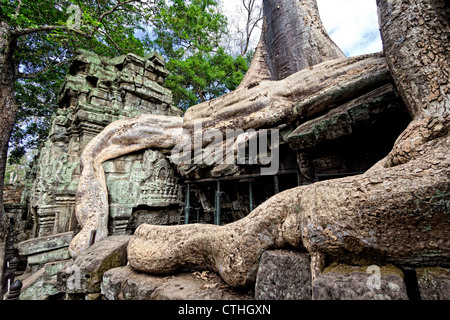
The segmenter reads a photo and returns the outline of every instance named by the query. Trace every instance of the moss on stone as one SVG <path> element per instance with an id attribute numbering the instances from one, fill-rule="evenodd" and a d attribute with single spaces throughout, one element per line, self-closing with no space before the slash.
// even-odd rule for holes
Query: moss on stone
<path id="1" fill-rule="evenodd" d="M 438 267 L 425 267 L 421 268 L 417 268 L 416 271 L 417 278 L 420 280 L 420 278 L 437 277 L 444 275 L 450 275 L 450 269 L 446 268 Z"/>
<path id="2" fill-rule="evenodd" d="M 371 274 L 367 272 L 368 266 L 356 266 L 341 264 L 336 262 L 327 267 L 323 272 L 323 274 L 329 273 L 331 272 L 343 274 L 349 274 L 355 272 L 366 274 Z M 381 275 L 397 275 L 403 279 L 404 275 L 402 271 L 397 267 L 393 265 L 386 265 L 380 267 Z"/>

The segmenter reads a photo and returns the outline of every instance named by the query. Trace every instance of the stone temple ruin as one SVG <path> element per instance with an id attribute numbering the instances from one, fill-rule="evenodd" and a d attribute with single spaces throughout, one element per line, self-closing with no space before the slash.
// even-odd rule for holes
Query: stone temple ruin
<path id="1" fill-rule="evenodd" d="M 70 68 L 69 74 L 60 92 L 59 101 L 60 108 L 53 121 L 49 138 L 41 150 L 29 196 L 31 211 L 35 222 L 33 236 L 40 237 L 74 230 L 77 224 L 74 212 L 75 208 L 75 194 L 80 173 L 80 156 L 87 143 L 105 128 L 109 124 L 117 120 L 137 116 L 145 113 L 167 115 L 181 115 L 181 111 L 172 107 L 171 92 L 162 86 L 167 72 L 161 57 L 156 54 L 143 58 L 131 54 L 113 59 L 106 59 L 85 51 L 77 55 Z M 152 207 L 178 206 L 180 202 L 180 187 L 168 161 L 163 155 L 150 150 L 146 152 L 128 156 L 104 164 L 110 192 L 112 221 L 111 219 L 111 234 L 124 234 L 127 223 L 132 216 L 133 206 L 146 205 Z"/>
<path id="2" fill-rule="evenodd" d="M 185 114 L 173 105 L 171 92 L 163 86 L 167 74 L 162 57 L 155 53 L 142 58 L 132 54 L 109 59 L 81 50 L 73 61 L 59 96 L 59 108 L 52 121 L 51 131 L 23 188 L 11 188 L 5 208 L 15 227 L 17 264 L 16 279 L 22 280 L 20 299 L 305 299 L 450 299 L 449 161 L 448 152 L 449 95 L 448 78 L 448 12 L 443 1 L 424 0 L 408 7 L 382 0 L 377 1 L 385 52 L 346 58 L 323 30 L 315 1 L 266 1 L 264 7 L 263 33 L 250 69 L 237 91 L 190 108 Z M 199 134 L 201 156 L 210 148 L 231 153 L 232 162 L 195 161 Z M 262 150 L 279 157 L 278 170 L 270 174 L 263 174 Z M 208 131 L 220 132 L 223 139 L 227 128 L 235 130 L 231 140 L 208 139 Z M 190 161 L 178 161 L 173 152 L 177 145 L 190 152 Z M 435 57 L 434 63 L 417 57 L 416 45 Z M 237 141 L 241 141 L 247 152 L 242 162 L 237 161 Z M 426 16 L 440 31 L 424 28 L 418 16 Z M 283 32 L 285 24 L 295 25 L 299 33 L 287 37 Z M 257 159 L 253 162 L 249 151 L 255 140 L 259 142 Z M 408 45 L 398 50 L 394 37 L 402 37 Z M 261 144 L 261 136 L 268 131 L 271 136 Z M 277 143 L 271 138 L 279 132 Z"/>

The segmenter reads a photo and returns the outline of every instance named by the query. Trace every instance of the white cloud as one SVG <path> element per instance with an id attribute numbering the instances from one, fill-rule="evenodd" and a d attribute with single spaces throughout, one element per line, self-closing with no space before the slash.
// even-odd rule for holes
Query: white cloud
<path id="1" fill-rule="evenodd" d="M 354 56 L 367 53 L 377 52 L 382 50 L 382 44 L 379 31 L 376 2 L 376 0 L 317 0 L 320 16 L 325 28 L 332 39 L 344 52 L 348 56 Z M 231 19 L 236 13 L 236 8 L 241 5 L 241 0 L 223 0 L 224 13 Z"/>
<path id="2" fill-rule="evenodd" d="M 353 56 L 361 54 L 377 52 L 382 50 L 382 44 L 379 32 L 378 18 L 377 13 L 376 0 L 317 0 L 320 16 L 325 28 L 332 39 L 344 52 L 348 56 Z"/>

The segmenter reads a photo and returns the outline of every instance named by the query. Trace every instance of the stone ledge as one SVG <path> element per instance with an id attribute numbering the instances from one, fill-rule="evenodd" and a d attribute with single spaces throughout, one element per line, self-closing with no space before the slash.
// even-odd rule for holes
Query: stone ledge
<path id="1" fill-rule="evenodd" d="M 142 273 L 136 271 L 129 266 L 113 269 L 105 273 L 101 287 L 105 298 L 109 300 L 252 300 L 252 294 L 241 292 L 231 290 L 219 276 L 211 272 L 203 272 L 185 273 L 166 277 L 149 275 Z"/>
<path id="2" fill-rule="evenodd" d="M 97 293 L 101 291 L 100 286 L 104 273 L 108 270 L 126 265 L 127 261 L 127 245 L 132 236 L 112 236 L 105 238 L 77 254 L 72 261 L 65 267 L 57 273 L 58 287 L 61 292 L 71 293 Z"/>
<path id="3" fill-rule="evenodd" d="M 334 264 L 325 269 L 323 273 L 317 277 L 313 284 L 313 294 L 314 300 L 408 300 L 408 297 L 404 280 L 403 273 L 399 268 L 392 266 L 385 266 L 379 267 L 380 274 L 369 273 L 374 269 L 367 266 L 363 267 L 338 264 Z M 379 280 L 371 278 L 379 275 Z"/>
<path id="4" fill-rule="evenodd" d="M 73 231 L 70 232 L 58 234 L 50 236 L 35 238 L 25 241 L 19 243 L 17 246 L 20 255 L 24 256 L 28 256 L 44 252 L 53 251 L 53 250 L 68 247 L 73 238 Z"/>

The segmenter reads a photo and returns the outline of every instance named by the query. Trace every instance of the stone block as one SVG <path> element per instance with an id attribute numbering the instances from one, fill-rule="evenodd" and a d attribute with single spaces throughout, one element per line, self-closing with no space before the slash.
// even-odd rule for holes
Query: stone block
<path id="1" fill-rule="evenodd" d="M 100 294 L 102 293 L 89 293 L 91 294 L 86 294 L 85 296 L 85 300 L 93 301 L 97 300 L 101 300 L 102 295 Z"/>
<path id="2" fill-rule="evenodd" d="M 101 240 L 89 248 L 82 251 L 72 259 L 74 260 L 57 273 L 58 287 L 62 292 L 71 293 L 96 293 L 101 291 L 100 286 L 104 273 L 108 270 L 126 265 L 127 261 L 127 245 L 132 236 L 112 236 Z"/>
<path id="3" fill-rule="evenodd" d="M 435 267 L 428 267 L 424 268 L 420 268 L 416 269 L 417 280 L 420 292 L 420 296 L 421 300 L 450 300 L 450 269 Z"/>
<path id="4" fill-rule="evenodd" d="M 29 277 L 23 280 L 23 284 L 19 299 L 20 300 L 46 300 L 50 296 L 56 295 L 61 292 L 56 288 L 56 276 L 51 276 L 47 274 L 44 268 L 34 273 Z"/>
<path id="5" fill-rule="evenodd" d="M 70 260 L 65 260 L 61 261 L 58 261 L 50 262 L 44 265 L 43 267 L 47 275 L 48 274 L 50 276 L 56 276 L 59 270 L 61 270 L 66 264 L 70 262 Z"/>
<path id="6" fill-rule="evenodd" d="M 111 300 L 251 300 L 252 296 L 248 294 L 231 290 L 223 281 L 219 276 L 214 273 L 206 272 L 185 273 L 166 277 L 149 275 L 135 271 L 129 266 L 109 270 L 104 274 L 103 281 L 101 286 L 102 292 L 106 299 Z"/>
<path id="7" fill-rule="evenodd" d="M 311 283 L 310 258 L 308 254 L 299 252 L 278 250 L 264 252 L 262 256 L 257 275 L 255 290 L 255 299 L 260 300 L 311 300 Z"/>
<path id="8" fill-rule="evenodd" d="M 403 273 L 400 269 L 393 266 L 371 266 L 361 267 L 338 264 L 334 264 L 325 269 L 321 275 L 317 277 L 312 286 L 313 296 L 314 300 L 408 300 L 408 298 Z"/>
<path id="9" fill-rule="evenodd" d="M 292 149 L 299 150 L 315 147 L 324 142 L 334 140 L 352 134 L 356 128 L 364 126 L 383 116 L 388 116 L 394 109 L 399 111 L 401 107 L 398 103 L 398 99 L 394 88 L 391 84 L 387 84 L 338 107 L 334 108 L 324 115 L 313 119 L 303 123 L 292 132 L 288 137 L 288 141 Z"/>
<path id="10" fill-rule="evenodd" d="M 110 93 L 106 90 L 97 89 L 93 89 L 91 92 L 91 96 L 94 97 L 96 97 L 105 100 L 111 100 L 110 97 Z"/>
<path id="11" fill-rule="evenodd" d="M 25 241 L 21 242 L 17 245 L 20 255 L 25 256 L 32 255 L 43 252 L 50 251 L 61 248 L 68 247 L 73 238 L 73 231 L 39 238 L 35 238 Z"/>
<path id="12" fill-rule="evenodd" d="M 104 273 L 103 280 L 101 284 L 101 291 L 107 300 L 149 300 L 152 294 L 156 289 L 160 285 L 164 282 L 162 278 L 160 279 L 136 271 L 128 266 L 115 268 Z"/>
<path id="13" fill-rule="evenodd" d="M 158 75 L 157 75 L 154 73 L 149 71 L 145 71 L 144 74 L 144 85 L 149 86 L 152 84 L 150 82 L 158 80 L 157 79 Z"/>

